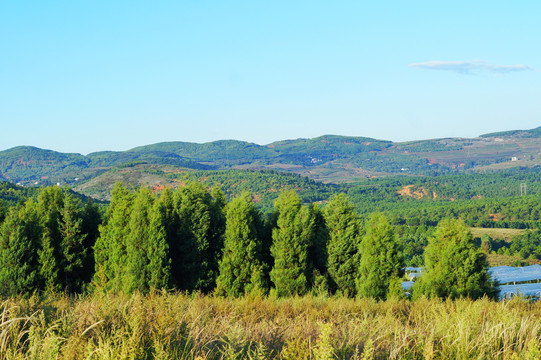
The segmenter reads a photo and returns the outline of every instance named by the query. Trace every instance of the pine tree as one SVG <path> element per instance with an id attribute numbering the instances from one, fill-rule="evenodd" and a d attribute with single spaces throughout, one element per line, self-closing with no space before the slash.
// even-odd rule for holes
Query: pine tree
<path id="1" fill-rule="evenodd" d="M 488 265 L 485 254 L 476 246 L 472 234 L 463 221 L 459 220 L 442 220 L 439 224 L 425 251 L 425 269 L 423 274 L 415 284 L 413 290 L 415 298 L 426 296 L 430 298 L 456 298 L 465 297 L 476 299 L 485 296 L 496 298 L 497 291 L 488 274 Z"/>
<path id="2" fill-rule="evenodd" d="M 328 262 L 328 271 L 332 280 L 336 285 L 336 289 L 344 294 L 352 296 L 356 294 L 356 287 L 355 283 L 358 276 L 358 272 L 360 257 L 359 249 L 362 237 L 362 232 L 360 220 L 354 210 L 353 206 L 345 194 L 341 194 L 332 198 L 325 208 L 325 219 L 329 235 L 329 239 L 327 244 Z"/>
<path id="3" fill-rule="evenodd" d="M 24 206 L 18 207 L 12 207 L 8 212 L 4 221 L 0 227 L 0 295 L 5 296 L 15 296 L 21 294 L 29 294 L 41 288 L 42 284 L 40 273 L 40 267 L 37 253 L 40 245 L 42 229 L 39 222 L 39 218 L 36 205 L 33 201 L 29 200 Z"/>
<path id="4" fill-rule="evenodd" d="M 274 266 L 270 273 L 270 277 L 275 287 L 278 296 L 302 295 L 310 291 L 312 283 L 313 265 L 310 261 L 309 251 L 313 243 L 314 231 L 314 218 L 312 208 L 301 205 L 301 201 L 298 195 L 293 191 L 283 191 L 275 202 L 275 208 L 278 213 L 277 226 L 273 231 L 273 241 L 271 252 L 274 258 Z"/>
<path id="5" fill-rule="evenodd" d="M 225 240 L 223 256 L 219 265 L 219 275 L 217 279 L 216 293 L 221 295 L 240 296 L 254 289 L 262 289 L 266 288 L 262 255 L 262 231 L 263 225 L 260 212 L 252 201 L 250 193 L 244 193 L 233 200 L 226 206 L 226 221 Z"/>
<path id="6" fill-rule="evenodd" d="M 357 292 L 360 297 L 370 297 L 382 300 L 388 299 L 389 289 L 394 289 L 397 279 L 401 277 L 401 270 L 404 265 L 398 242 L 393 229 L 382 214 L 374 214 L 368 222 L 366 233 L 363 237 L 361 244 L 361 256 L 357 286 Z"/>

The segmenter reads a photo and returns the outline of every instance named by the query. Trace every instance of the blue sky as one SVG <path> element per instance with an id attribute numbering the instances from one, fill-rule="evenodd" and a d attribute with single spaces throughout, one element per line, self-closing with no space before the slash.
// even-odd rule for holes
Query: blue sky
<path id="1" fill-rule="evenodd" d="M 541 127 L 541 34 L 541 1 L 326 1 L 93 1 L 2 1 L 0 9 L 0 150 L 20 145 L 31 145 L 64 152 L 86 153 L 104 150 L 126 150 L 132 147 L 164 141 L 206 142 L 221 139 L 234 139 L 266 144 L 277 140 L 333 134 L 370 137 L 398 141 L 457 136 L 470 138 L 487 132 Z"/>

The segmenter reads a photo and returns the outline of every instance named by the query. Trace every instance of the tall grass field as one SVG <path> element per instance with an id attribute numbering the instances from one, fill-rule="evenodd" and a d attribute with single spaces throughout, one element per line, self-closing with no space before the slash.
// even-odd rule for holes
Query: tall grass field
<path id="1" fill-rule="evenodd" d="M 374 300 L 316 296 L 281 298 L 251 295 L 236 299 L 163 292 L 144 296 L 139 294 L 129 296 L 108 294 L 77 297 L 59 296 L 3 299 L 0 309 L 0 359 L 115 359 L 429 359 L 541 359 L 541 302 L 532 303 L 521 299 L 498 302 L 486 300 L 457 300 L 453 301 L 421 300 L 414 302 L 406 300 L 389 300 L 381 303 Z"/>

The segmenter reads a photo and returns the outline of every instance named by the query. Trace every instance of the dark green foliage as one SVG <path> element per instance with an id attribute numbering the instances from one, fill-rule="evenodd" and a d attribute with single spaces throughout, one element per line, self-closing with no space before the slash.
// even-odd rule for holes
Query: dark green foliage
<path id="1" fill-rule="evenodd" d="M 147 245 L 147 251 L 146 255 L 148 260 L 147 270 L 148 286 L 151 289 L 164 289 L 170 287 L 171 279 L 171 260 L 169 254 L 169 248 L 167 236 L 167 221 L 169 213 L 168 203 L 159 200 L 155 202 L 149 221 L 149 242 Z"/>
<path id="2" fill-rule="evenodd" d="M 198 290 L 209 292 L 213 290 L 218 272 L 218 262 L 223 246 L 223 235 L 225 230 L 224 201 L 223 195 L 217 193 L 215 198 L 201 185 L 197 183 L 191 183 L 183 188 L 179 188 L 175 194 L 176 198 L 176 210 L 179 226 L 175 239 L 170 240 L 173 277 L 177 287 L 182 290 Z"/>
<path id="3" fill-rule="evenodd" d="M 406 225 L 402 226 L 394 226 L 399 236 L 399 241 L 402 247 L 405 265 L 411 267 L 421 267 L 424 263 L 423 256 L 424 250 L 428 243 L 428 239 L 433 233 L 434 228 L 425 225 L 417 226 L 409 226 Z"/>
<path id="4" fill-rule="evenodd" d="M 99 234 L 99 227 L 103 220 L 103 214 L 99 207 L 90 198 L 84 205 L 81 211 L 82 221 L 81 225 L 82 233 L 85 235 L 83 241 L 83 246 L 86 252 L 86 256 L 84 262 L 81 276 L 84 283 L 90 282 L 93 277 L 95 269 L 94 254 L 94 247 Z"/>
<path id="5" fill-rule="evenodd" d="M 361 258 L 359 270 L 359 275 L 357 283 L 357 292 L 360 297 L 371 297 L 380 300 L 384 300 L 391 296 L 397 295 L 396 286 L 397 281 L 401 276 L 401 270 L 404 265 L 398 242 L 393 228 L 382 214 L 374 214 L 367 223 L 366 229 L 366 233 L 363 237 L 361 244 Z"/>
<path id="6" fill-rule="evenodd" d="M 3 222 L 5 218 L 8 211 L 8 207 L 2 199 L 0 199 L 0 224 Z"/>
<path id="7" fill-rule="evenodd" d="M 41 284 L 40 267 L 37 254 L 40 245 L 41 235 L 41 229 L 36 204 L 32 201 L 28 201 L 24 206 L 11 208 L 5 220 L 0 227 L 0 295 L 5 296 L 15 296 L 19 294 L 29 294 L 41 288 Z"/>
<path id="8" fill-rule="evenodd" d="M 357 277 L 360 258 L 359 250 L 362 234 L 362 232 L 360 220 L 348 198 L 345 194 L 339 194 L 331 199 L 324 209 L 325 218 L 329 239 L 326 246 L 328 257 L 327 267 L 331 278 L 336 285 L 336 289 L 342 293 L 352 296 L 356 294 L 355 285 L 355 281 Z"/>
<path id="9" fill-rule="evenodd" d="M 60 240 L 60 256 L 59 263 L 60 283 L 61 287 L 69 293 L 80 292 L 83 284 L 87 277 L 84 273 L 84 269 L 89 260 L 90 254 L 90 248 L 86 247 L 84 242 L 87 235 L 84 231 L 82 226 L 83 220 L 80 201 L 68 193 L 64 195 L 63 207 L 60 213 L 59 224 Z"/>
<path id="10" fill-rule="evenodd" d="M 310 250 L 310 258 L 314 268 L 313 281 L 313 292 L 316 294 L 327 294 L 335 289 L 333 281 L 328 272 L 328 257 L 327 244 L 329 240 L 329 232 L 323 211 L 320 206 L 311 205 L 314 218 L 314 232 L 313 241 Z"/>
<path id="11" fill-rule="evenodd" d="M 315 231 L 314 226 L 314 216 L 312 207 L 302 206 L 299 196 L 293 191 L 286 191 L 281 193 L 274 205 L 278 214 L 277 222 L 272 235 L 273 241 L 271 252 L 274 259 L 274 266 L 270 273 L 270 277 L 275 287 L 278 296 L 302 295 L 310 291 L 312 283 L 313 267 L 310 257 L 310 249 L 313 244 Z"/>
<path id="12" fill-rule="evenodd" d="M 226 207 L 226 225 L 223 255 L 219 265 L 219 275 L 217 279 L 216 293 L 220 295 L 240 296 L 253 290 L 265 291 L 267 287 L 265 279 L 265 267 L 263 261 L 263 244 L 262 240 L 263 224 L 261 215 L 252 200 L 250 193 L 245 193 L 239 197 L 232 200 Z"/>
<path id="13" fill-rule="evenodd" d="M 419 280 L 414 284 L 414 297 L 426 296 L 430 298 L 449 298 L 453 299 L 463 297 L 475 299 L 485 296 L 496 297 L 496 290 L 487 273 L 488 265 L 485 254 L 476 246 L 470 230 L 466 226 L 462 220 L 442 220 L 438 226 L 425 251 L 425 271 Z"/>
<path id="14" fill-rule="evenodd" d="M 83 216 L 80 200 L 71 193 L 58 187 L 41 188 L 37 203 L 30 199 L 23 205 L 10 208 L 10 214 L 3 224 L 2 246 L 6 253 L 11 252 L 11 255 L 4 256 L 4 260 L 13 265 L 16 258 L 20 262 L 17 266 L 13 266 L 13 272 L 6 269 L 3 276 L 19 272 L 19 280 L 11 280 L 13 284 L 9 291 L 25 293 L 44 290 L 51 292 L 65 291 L 69 293 L 80 292 L 85 281 L 89 281 L 89 274 L 85 272 L 85 264 L 88 268 L 93 259 L 89 259 L 90 251 L 85 245 L 84 241 L 87 235 L 83 228 Z M 90 222 L 86 229 L 92 229 Z M 33 288 L 29 289 L 29 285 L 23 284 L 32 284 Z"/>

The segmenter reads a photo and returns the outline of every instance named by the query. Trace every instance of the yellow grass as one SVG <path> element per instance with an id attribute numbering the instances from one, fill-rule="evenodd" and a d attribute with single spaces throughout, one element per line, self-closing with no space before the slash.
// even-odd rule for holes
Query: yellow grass
<path id="1" fill-rule="evenodd" d="M 198 295 L 163 293 L 144 296 L 140 295 L 126 296 L 109 294 L 78 298 L 62 297 L 52 298 L 6 299 L 0 310 L 0 359 L 290 359 L 532 359 L 540 357 L 541 328 L 541 303 L 530 303 L 519 299 L 503 302 L 458 300 L 445 302 L 424 300 L 413 302 L 398 300 L 382 302 L 344 298 L 310 297 L 279 299 L 255 295 L 237 299 L 227 299 Z"/>

